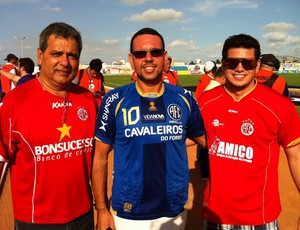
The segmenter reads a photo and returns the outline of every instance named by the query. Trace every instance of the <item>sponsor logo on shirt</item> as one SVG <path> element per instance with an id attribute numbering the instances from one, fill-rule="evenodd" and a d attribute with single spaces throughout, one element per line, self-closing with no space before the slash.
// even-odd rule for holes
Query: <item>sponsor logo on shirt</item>
<path id="1" fill-rule="evenodd" d="M 62 102 L 53 102 L 52 105 L 52 109 L 59 108 L 67 106 L 67 107 L 72 106 L 72 103 L 69 101 L 66 101 Z"/>
<path id="2" fill-rule="evenodd" d="M 119 99 L 119 94 L 118 92 L 113 94 L 104 101 L 101 103 L 105 103 L 104 108 L 103 115 L 102 113 L 101 126 L 98 128 L 103 130 L 106 131 L 107 122 L 109 115 L 109 110 L 111 103 L 115 100 Z"/>
<path id="3" fill-rule="evenodd" d="M 213 126 L 216 127 L 224 126 L 225 125 L 218 120 L 219 119 L 214 119 L 212 122 Z"/>
<path id="4" fill-rule="evenodd" d="M 71 140 L 73 141 L 61 142 L 52 144 L 48 144 L 40 146 L 35 146 L 34 149 L 34 153 L 36 157 L 36 161 L 39 162 L 58 160 L 60 160 L 66 158 L 71 158 L 76 156 L 80 156 L 85 153 L 90 153 L 92 150 L 93 142 L 94 138 L 85 138 L 87 139 Z"/>
<path id="5" fill-rule="evenodd" d="M 219 157 L 235 160 L 241 161 L 249 163 L 252 163 L 254 152 L 252 147 L 228 142 L 221 141 L 220 139 L 216 137 L 214 142 L 211 146 L 209 150 L 209 153 L 215 155 Z"/>

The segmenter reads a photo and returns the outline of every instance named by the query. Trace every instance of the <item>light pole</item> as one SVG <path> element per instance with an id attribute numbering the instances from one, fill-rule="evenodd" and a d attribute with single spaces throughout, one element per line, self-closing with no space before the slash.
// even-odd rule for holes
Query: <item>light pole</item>
<path id="1" fill-rule="evenodd" d="M 21 47 L 22 55 L 22 59 L 24 56 L 24 49 L 23 40 L 27 39 L 26 38 L 25 36 L 21 37 L 13 37 L 16 39 L 20 39 L 21 41 Z"/>

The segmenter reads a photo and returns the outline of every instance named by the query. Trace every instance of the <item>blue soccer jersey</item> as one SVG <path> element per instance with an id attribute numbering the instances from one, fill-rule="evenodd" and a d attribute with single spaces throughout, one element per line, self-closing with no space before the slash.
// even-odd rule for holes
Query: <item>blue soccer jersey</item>
<path id="1" fill-rule="evenodd" d="M 187 152 L 185 143 L 186 137 L 198 137 L 205 133 L 198 105 L 190 92 L 184 89 L 164 83 L 160 93 L 153 93 L 143 94 L 134 83 L 114 89 L 106 94 L 103 99 L 97 119 L 96 138 L 105 143 L 114 145 L 114 174 L 112 194 L 112 209 L 122 218 L 146 220 L 162 217 L 173 217 L 179 214 L 183 209 L 188 197 L 189 174 Z"/>

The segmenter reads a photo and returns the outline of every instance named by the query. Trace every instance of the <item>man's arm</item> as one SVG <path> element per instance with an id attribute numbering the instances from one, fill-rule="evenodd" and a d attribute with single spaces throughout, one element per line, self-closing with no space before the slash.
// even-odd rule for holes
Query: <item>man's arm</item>
<path id="1" fill-rule="evenodd" d="M 300 144 L 290 148 L 285 149 L 290 170 L 292 177 L 299 192 L 300 194 Z"/>
<path id="2" fill-rule="evenodd" d="M 2 75 L 15 82 L 19 82 L 18 81 L 21 77 L 15 74 L 12 74 L 12 73 L 1 70 L 0 71 L 1 75 Z"/>
<path id="3" fill-rule="evenodd" d="M 186 139 L 186 146 L 188 147 L 192 146 L 196 144 L 200 144 L 202 147 L 206 147 L 206 139 L 205 135 L 201 135 L 203 136 L 195 137 L 191 137 Z"/>
<path id="4" fill-rule="evenodd" d="M 107 185 L 108 163 L 108 154 L 111 149 L 111 145 L 103 143 L 103 142 L 96 140 L 95 145 L 95 151 L 92 170 L 92 185 L 95 201 L 95 207 L 97 211 L 98 216 L 97 217 L 97 230 L 106 230 L 109 226 L 111 229 L 115 229 L 114 220 L 112 214 L 108 211 L 107 190 Z"/>

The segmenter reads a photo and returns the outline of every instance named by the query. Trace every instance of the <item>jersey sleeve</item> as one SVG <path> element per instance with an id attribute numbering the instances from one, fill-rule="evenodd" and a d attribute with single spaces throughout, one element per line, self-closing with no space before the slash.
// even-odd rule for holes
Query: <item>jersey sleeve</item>
<path id="1" fill-rule="evenodd" d="M 300 144 L 300 120 L 298 114 L 294 105 L 291 101 L 289 101 L 288 105 L 289 105 L 284 113 L 285 117 L 282 118 L 281 125 L 279 133 L 279 142 L 282 146 L 283 148 L 287 148 L 292 147 L 298 144 Z M 287 97 L 286 100 L 289 100 Z"/>
<path id="2" fill-rule="evenodd" d="M 14 147 L 12 139 L 13 135 L 12 130 L 12 119 L 9 114 L 11 113 L 9 112 L 11 108 L 9 106 L 5 106 L 8 98 L 3 99 L 3 104 L 1 104 L 0 111 L 0 157 L 0 161 L 8 162 L 14 151 Z"/>
<path id="3" fill-rule="evenodd" d="M 115 123 L 115 116 L 116 104 L 119 98 L 119 92 L 115 91 L 116 90 L 112 90 L 104 96 L 100 106 L 96 121 L 95 138 L 107 144 L 113 144 L 116 130 Z"/>

